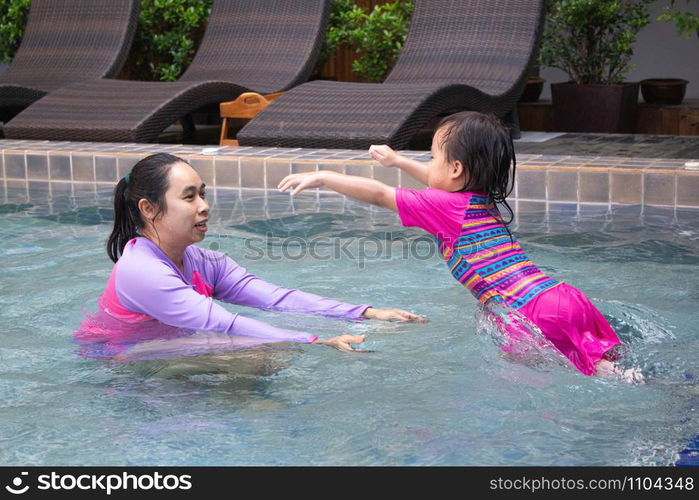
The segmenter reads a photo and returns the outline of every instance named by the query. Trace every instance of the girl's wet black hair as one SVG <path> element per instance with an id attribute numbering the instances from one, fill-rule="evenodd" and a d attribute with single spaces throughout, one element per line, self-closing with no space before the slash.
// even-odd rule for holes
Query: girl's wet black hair
<path id="1" fill-rule="evenodd" d="M 129 174 L 118 182 L 114 194 L 114 226 L 107 242 L 107 252 L 112 262 L 117 262 L 127 242 L 138 235 L 144 224 L 137 204 L 141 199 L 145 199 L 158 208 L 158 214 L 166 212 L 165 194 L 169 186 L 168 176 L 172 165 L 179 162 L 188 163 L 179 157 L 165 153 L 158 153 L 146 157 L 136 163 Z"/>
<path id="2" fill-rule="evenodd" d="M 461 191 L 485 192 L 486 196 L 486 205 L 495 207 L 493 215 L 507 226 L 512 221 L 514 214 L 506 199 L 514 187 L 516 161 L 513 143 L 508 130 L 496 116 L 472 111 L 466 111 L 450 115 L 442 119 L 437 127 L 442 133 L 440 146 L 444 152 L 448 161 L 460 161 L 468 175 L 468 179 Z M 497 204 L 504 206 L 510 215 L 506 222 L 497 209 Z"/>

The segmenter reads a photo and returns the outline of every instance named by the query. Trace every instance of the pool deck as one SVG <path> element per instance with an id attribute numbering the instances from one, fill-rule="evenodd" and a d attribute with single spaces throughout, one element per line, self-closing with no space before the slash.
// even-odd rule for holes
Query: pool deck
<path id="1" fill-rule="evenodd" d="M 419 189 L 423 186 L 397 169 L 383 167 L 371 159 L 365 151 L 346 150 L 269 148 L 164 144 L 59 142 L 1 139 L 0 144 L 0 185 L 6 202 L 9 194 L 26 193 L 27 200 L 34 191 L 66 194 L 111 187 L 141 158 L 155 152 L 167 152 L 184 157 L 196 168 L 209 188 L 258 192 L 275 190 L 280 180 L 288 174 L 323 169 L 375 178 L 391 185 Z M 602 208 L 617 205 L 657 206 L 690 209 L 699 209 L 699 138 L 670 136 L 631 136 L 525 133 L 523 139 L 516 142 L 518 166 L 514 191 L 509 199 L 519 211 L 545 211 L 558 208 L 570 209 L 572 205 L 588 205 Z M 406 151 L 407 156 L 426 161 L 429 157 L 425 151 Z"/>

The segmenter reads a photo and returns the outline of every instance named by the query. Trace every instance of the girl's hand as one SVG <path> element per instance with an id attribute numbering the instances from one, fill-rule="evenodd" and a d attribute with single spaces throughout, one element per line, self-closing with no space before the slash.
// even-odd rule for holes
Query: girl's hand
<path id="1" fill-rule="evenodd" d="M 400 309 L 379 309 L 370 307 L 364 312 L 363 317 L 369 319 L 375 319 L 385 321 L 413 322 L 424 323 L 428 322 L 428 320 L 410 312 Z"/>
<path id="2" fill-rule="evenodd" d="M 350 344 L 356 344 L 364 342 L 366 335 L 354 335 L 344 334 L 339 336 L 324 340 L 318 339 L 312 343 L 327 345 L 343 352 L 370 352 L 372 351 L 358 350 L 353 349 Z"/>
<path id="3" fill-rule="evenodd" d="M 386 167 L 397 166 L 396 164 L 397 160 L 400 155 L 387 145 L 372 145 L 369 149 L 369 154 L 371 158 L 379 162 L 381 165 Z"/>
<path id="4" fill-rule="evenodd" d="M 294 195 L 306 189 L 318 188 L 323 186 L 322 173 L 320 172 L 308 172 L 302 173 L 288 175 L 279 183 L 278 188 L 280 192 L 284 192 L 292 188 L 296 188 L 290 193 Z"/>

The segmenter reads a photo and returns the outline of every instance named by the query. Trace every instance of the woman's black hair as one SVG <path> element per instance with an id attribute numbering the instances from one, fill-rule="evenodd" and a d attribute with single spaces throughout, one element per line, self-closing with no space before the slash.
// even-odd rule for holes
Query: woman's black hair
<path id="1" fill-rule="evenodd" d="M 467 174 L 468 179 L 461 191 L 485 192 L 487 206 L 503 205 L 509 213 L 509 221 L 504 221 L 496 207 L 497 218 L 507 226 L 513 219 L 514 214 L 506 199 L 514 188 L 516 161 L 513 143 L 508 130 L 496 116 L 472 111 L 466 111 L 447 116 L 440 121 L 437 130 L 442 130 L 441 145 L 448 161 L 460 161 Z"/>
<path id="2" fill-rule="evenodd" d="M 168 176 L 172 165 L 179 162 L 188 163 L 179 157 L 165 153 L 157 153 L 141 159 L 124 178 L 120 179 L 114 191 L 114 226 L 107 242 L 107 252 L 112 262 L 117 262 L 127 242 L 138 235 L 144 224 L 138 205 L 140 199 L 145 199 L 158 208 L 158 214 L 166 212 L 165 194 L 169 186 Z"/>

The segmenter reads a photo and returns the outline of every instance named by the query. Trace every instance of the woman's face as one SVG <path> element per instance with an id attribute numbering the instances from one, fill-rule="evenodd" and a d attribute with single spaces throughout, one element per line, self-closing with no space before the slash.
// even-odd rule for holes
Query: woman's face
<path id="1" fill-rule="evenodd" d="M 187 164 L 178 162 L 171 167 L 169 175 L 169 187 L 165 194 L 165 211 L 157 216 L 153 222 L 155 237 L 165 245 L 170 246 L 185 247 L 204 239 L 207 228 L 209 206 L 205 196 L 205 185 L 195 170 Z"/>

